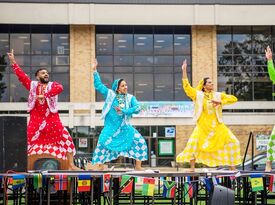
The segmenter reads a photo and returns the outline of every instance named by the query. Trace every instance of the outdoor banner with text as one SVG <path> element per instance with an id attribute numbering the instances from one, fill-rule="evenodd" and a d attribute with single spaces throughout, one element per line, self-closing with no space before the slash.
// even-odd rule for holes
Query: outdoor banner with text
<path id="1" fill-rule="evenodd" d="M 168 102 L 164 101 L 159 102 L 140 102 L 141 106 L 141 112 L 138 114 L 133 116 L 138 117 L 192 117 L 194 108 L 193 102 L 185 101 L 180 102 L 176 101 L 175 102 L 167 101 Z"/>

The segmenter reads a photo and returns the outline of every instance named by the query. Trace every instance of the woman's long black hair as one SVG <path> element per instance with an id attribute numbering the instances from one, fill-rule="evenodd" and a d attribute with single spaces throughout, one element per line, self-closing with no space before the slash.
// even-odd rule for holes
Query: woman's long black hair
<path id="1" fill-rule="evenodd" d="M 122 81 L 124 81 L 124 79 L 120 79 L 118 82 L 117 88 L 116 92 L 117 92 Z"/>
<path id="2" fill-rule="evenodd" d="M 205 86 L 207 82 L 208 79 L 211 79 L 209 77 L 205 77 L 204 79 L 203 77 L 203 86 Z M 203 93 L 204 92 L 204 88 L 202 88 Z"/>

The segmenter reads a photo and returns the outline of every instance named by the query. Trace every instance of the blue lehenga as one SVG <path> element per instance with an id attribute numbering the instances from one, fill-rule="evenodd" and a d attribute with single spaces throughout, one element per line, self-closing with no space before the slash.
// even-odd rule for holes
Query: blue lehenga
<path id="1" fill-rule="evenodd" d="M 136 114 L 140 112 L 140 106 L 138 102 L 134 96 L 129 94 L 117 94 L 115 91 L 117 90 L 119 79 L 115 80 L 112 86 L 112 89 L 108 89 L 101 81 L 100 76 L 98 72 L 94 72 L 94 83 L 95 89 L 101 93 L 104 96 L 105 102 L 102 112 L 102 117 L 105 121 L 104 122 L 104 127 L 99 137 L 98 143 L 94 151 L 93 155 L 92 164 L 102 164 L 118 158 L 120 156 L 131 158 L 138 160 L 143 161 L 147 160 L 148 156 L 148 150 L 146 142 L 139 132 L 129 123 L 129 119 L 131 118 L 133 114 Z M 122 108 L 122 113 L 120 114 L 114 109 L 119 106 Z"/>

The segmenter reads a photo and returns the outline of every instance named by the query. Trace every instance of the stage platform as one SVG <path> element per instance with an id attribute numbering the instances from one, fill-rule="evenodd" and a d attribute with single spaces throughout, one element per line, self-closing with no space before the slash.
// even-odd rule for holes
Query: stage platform
<path id="1" fill-rule="evenodd" d="M 4 173 L 0 174 L 3 183 L 0 194 L 0 204 L 11 204 L 50 205 L 55 204 L 84 204 L 110 205 L 129 204 L 180 204 L 184 205 L 187 204 L 191 205 L 196 204 L 214 204 L 211 198 L 216 185 L 222 186 L 231 189 L 235 194 L 235 204 L 255 204 L 268 205 L 275 204 L 275 193 L 270 192 L 268 188 L 271 176 L 275 176 L 275 172 L 226 171 L 209 169 L 199 169 L 194 172 L 190 172 L 184 169 L 160 169 L 140 171 L 121 169 L 110 171 L 31 171 L 24 173 Z M 144 187 L 144 179 L 155 179 L 153 186 L 153 196 L 144 195 L 143 191 Z M 54 189 L 57 176 L 67 177 L 67 189 L 59 191 Z M 164 181 L 175 184 L 174 194 L 168 197 L 163 195 L 163 191 Z M 89 191 L 81 192 L 78 189 L 80 177 L 87 176 L 90 186 Z M 23 176 L 25 180 L 25 185 L 17 189 L 13 189 L 10 180 L 18 176 Z M 258 191 L 253 191 L 251 184 L 251 177 L 261 177 L 263 188 Z M 126 176 L 129 181 L 128 185 L 132 183 L 131 191 L 127 193 L 123 193 L 125 186 L 121 186 L 121 179 Z M 35 178 L 38 174 L 43 180 L 43 186 L 39 188 L 35 188 Z M 104 180 L 102 179 L 107 175 L 111 176 L 108 182 L 109 190 L 103 191 Z M 206 181 L 210 181 L 210 188 Z"/>

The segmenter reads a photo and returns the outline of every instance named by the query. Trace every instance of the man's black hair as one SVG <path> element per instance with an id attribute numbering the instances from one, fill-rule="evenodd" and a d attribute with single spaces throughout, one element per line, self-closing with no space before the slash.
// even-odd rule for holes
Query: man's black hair
<path id="1" fill-rule="evenodd" d="M 41 70 L 46 70 L 47 72 L 47 69 L 45 68 L 38 68 L 40 69 L 36 70 L 35 75 L 35 78 Z"/>

